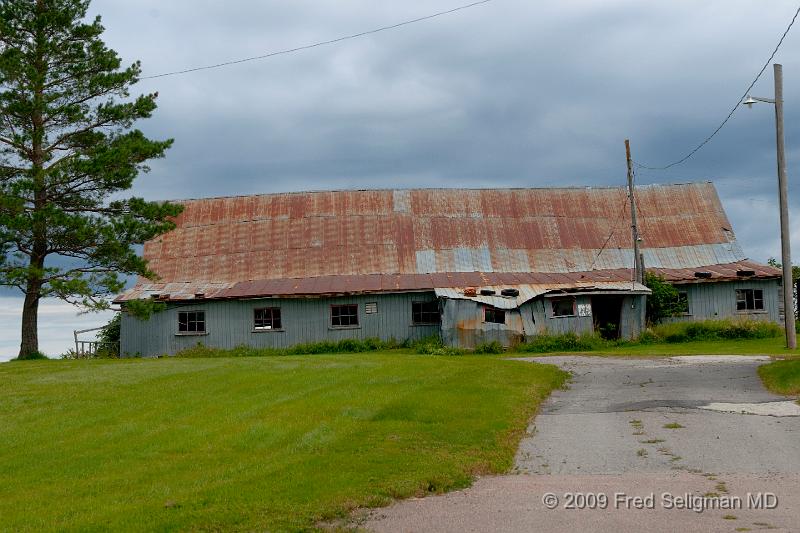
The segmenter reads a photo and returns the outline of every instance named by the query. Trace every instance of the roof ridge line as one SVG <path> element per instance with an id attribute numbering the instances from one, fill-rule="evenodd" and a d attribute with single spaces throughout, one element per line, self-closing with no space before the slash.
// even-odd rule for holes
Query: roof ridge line
<path id="1" fill-rule="evenodd" d="M 405 188 L 364 188 L 342 189 L 324 189 L 242 194 L 160 200 L 167 202 L 193 202 L 207 200 L 215 200 L 272 196 L 284 196 L 308 194 L 367 192 L 434 191 L 526 191 L 585 190 L 625 190 L 627 185 L 574 185 L 573 186 L 541 187 L 427 187 Z M 695 185 L 714 184 L 711 180 L 645 184 L 636 186 L 641 189 Z"/>

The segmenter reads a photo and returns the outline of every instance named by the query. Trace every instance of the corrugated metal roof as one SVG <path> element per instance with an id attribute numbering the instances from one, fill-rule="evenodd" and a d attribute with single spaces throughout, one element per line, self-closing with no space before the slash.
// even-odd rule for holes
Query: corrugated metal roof
<path id="1" fill-rule="evenodd" d="M 166 282 L 210 287 L 206 292 L 249 294 L 314 294 L 386 289 L 401 284 L 428 289 L 446 286 L 428 280 L 456 274 L 551 273 L 582 273 L 594 271 L 630 270 L 633 263 L 626 189 L 622 188 L 553 188 L 549 189 L 441 189 L 341 191 L 274 194 L 184 201 L 184 211 L 176 220 L 177 229 L 145 243 L 143 255 L 162 283 L 139 280 L 134 291 L 145 292 Z M 643 186 L 637 189 L 643 252 L 647 268 L 687 271 L 697 268 L 746 261 L 712 183 Z M 169 292 L 188 296 L 194 289 Z"/>
<path id="2" fill-rule="evenodd" d="M 443 287 L 434 289 L 437 297 L 453 299 L 463 299 L 475 301 L 501 309 L 516 309 L 526 302 L 547 293 L 565 291 L 596 292 L 594 291 L 617 292 L 624 294 L 649 294 L 650 290 L 646 286 L 633 282 L 574 282 L 570 283 L 528 284 L 493 286 L 483 286 L 479 289 L 489 289 L 495 291 L 496 295 L 482 295 L 478 292 L 475 296 L 467 296 L 462 288 Z M 519 295 L 515 297 L 501 295 L 501 291 L 506 288 L 514 288 L 519 291 Z"/>
<path id="3" fill-rule="evenodd" d="M 144 256 L 161 279 L 172 281 L 211 281 L 215 282 L 367 274 L 409 274 L 443 272 L 520 272 L 531 271 L 562 272 L 629 267 L 631 263 L 629 211 L 625 209 L 626 195 L 624 188 L 564 188 L 560 189 L 492 189 L 486 190 L 440 189 L 292 193 L 185 201 L 176 229 L 145 244 Z M 662 268 L 682 268 L 744 260 L 712 183 L 640 187 L 637 192 L 644 249 L 649 265 Z M 603 252 L 598 253 L 611 234 Z"/>
<path id="4" fill-rule="evenodd" d="M 184 283 L 142 282 L 117 298 L 116 302 L 149 297 L 154 294 L 169 295 L 169 300 L 192 300 L 197 292 L 202 293 L 205 299 L 308 296 L 411 291 L 429 291 L 448 288 L 504 288 L 526 286 L 568 288 L 594 287 L 602 286 L 609 290 L 624 290 L 631 287 L 631 271 L 626 268 L 585 272 L 557 273 L 533 272 L 500 273 L 470 272 L 466 273 L 398 274 L 352 276 L 329 276 L 306 278 L 292 278 L 221 283 L 190 282 Z M 681 283 L 722 281 L 741 278 L 736 273 L 741 270 L 748 270 L 754 273 L 751 279 L 780 278 L 781 270 L 747 261 L 731 264 L 706 266 L 699 269 L 652 269 L 670 281 Z M 699 279 L 695 276 L 697 271 L 710 273 L 710 278 Z"/>

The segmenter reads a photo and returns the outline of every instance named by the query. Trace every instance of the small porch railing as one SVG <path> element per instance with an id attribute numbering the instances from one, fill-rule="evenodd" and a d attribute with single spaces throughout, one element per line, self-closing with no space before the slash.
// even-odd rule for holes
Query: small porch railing
<path id="1" fill-rule="evenodd" d="M 75 358 L 86 359 L 93 358 L 99 355 L 116 357 L 119 353 L 119 343 L 115 342 L 92 340 L 93 341 L 81 340 L 77 337 L 81 334 L 102 330 L 104 328 L 93 328 L 84 330 L 74 330 L 75 352 Z"/>

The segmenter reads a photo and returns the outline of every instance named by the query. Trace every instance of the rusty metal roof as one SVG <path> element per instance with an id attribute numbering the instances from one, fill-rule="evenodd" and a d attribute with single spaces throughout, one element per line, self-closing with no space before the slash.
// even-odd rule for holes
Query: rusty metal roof
<path id="1" fill-rule="evenodd" d="M 626 189 L 606 188 L 373 190 L 288 193 L 182 201 L 185 211 L 176 219 L 177 229 L 145 243 L 144 256 L 161 281 L 138 280 L 137 286 L 122 297 L 159 291 L 184 296 L 200 292 L 225 296 L 259 294 L 322 294 L 360 291 L 419 290 L 462 285 L 441 284 L 441 279 L 509 274 L 513 278 L 532 273 L 562 274 L 625 270 L 628 278 L 633 260 Z M 645 186 L 637 189 L 643 252 L 647 268 L 687 271 L 706 266 L 736 263 L 746 260 L 711 182 Z M 183 290 L 160 288 L 164 283 L 185 285 Z"/>
<path id="2" fill-rule="evenodd" d="M 628 281 L 619 281 L 613 282 L 603 281 L 588 282 L 553 283 L 543 284 L 521 284 L 512 286 L 520 292 L 517 296 L 502 296 L 501 290 L 510 286 L 481 286 L 480 289 L 489 289 L 495 291 L 494 295 L 484 295 L 479 292 L 474 296 L 468 296 L 463 289 L 446 287 L 436 288 L 435 293 L 437 297 L 453 299 L 466 299 L 492 306 L 499 309 L 515 309 L 530 300 L 549 293 L 562 293 L 566 290 L 590 293 L 596 292 L 627 294 L 650 294 L 650 290 L 644 285 Z"/>
<path id="3" fill-rule="evenodd" d="M 638 286 L 633 288 L 630 268 L 566 273 L 545 273 L 535 272 L 513 273 L 485 273 L 481 272 L 418 274 L 396 274 L 353 276 L 332 276 L 219 283 L 189 282 L 183 283 L 141 282 L 117 298 L 116 303 L 155 296 L 175 301 L 198 299 L 197 293 L 206 299 L 224 299 L 310 296 L 417 291 L 433 291 L 438 289 L 493 288 L 498 291 L 504 288 L 531 286 L 536 288 L 551 287 L 547 290 L 571 288 L 603 287 L 610 290 L 639 290 Z M 747 261 L 732 264 L 707 266 L 699 269 L 651 269 L 673 282 L 680 283 L 725 281 L 740 278 L 737 271 L 753 271 L 749 279 L 761 279 L 780 278 L 781 270 Z M 695 272 L 708 272 L 710 277 L 702 279 L 696 277 Z"/>

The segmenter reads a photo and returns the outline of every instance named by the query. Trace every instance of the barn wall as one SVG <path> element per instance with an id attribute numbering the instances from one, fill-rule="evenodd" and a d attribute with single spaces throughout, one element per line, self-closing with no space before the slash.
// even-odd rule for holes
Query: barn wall
<path id="1" fill-rule="evenodd" d="M 327 298 L 265 299 L 193 302 L 189 304 L 173 305 L 143 322 L 123 312 L 121 339 L 121 353 L 128 356 L 144 356 L 173 355 L 179 351 L 201 343 L 209 347 L 228 348 L 244 345 L 267 348 L 281 348 L 303 343 L 331 340 L 378 338 L 384 340 L 395 339 L 399 341 L 412 340 L 439 334 L 439 325 L 412 325 L 412 301 L 430 301 L 436 298 L 434 292 Z M 207 335 L 177 335 L 178 311 L 202 310 L 206 312 Z M 359 308 L 359 328 L 331 329 L 329 307 L 333 304 L 357 304 Z M 253 331 L 253 309 L 265 307 L 280 307 L 283 331 Z M 365 305 L 369 302 L 378 302 L 377 314 L 365 314 Z"/>
<path id="2" fill-rule="evenodd" d="M 522 305 L 520 309 L 525 329 L 525 334 L 528 338 L 538 335 L 557 335 L 569 332 L 573 332 L 579 335 L 594 332 L 594 321 L 592 316 L 586 317 L 575 316 L 557 317 L 552 316 L 552 309 L 549 298 L 537 298 Z M 639 336 L 645 322 L 645 307 L 646 297 L 642 295 L 628 295 L 623 298 L 620 321 L 620 334 L 622 338 L 635 338 Z M 576 296 L 577 304 L 591 304 L 593 298 L 589 295 Z"/>
<path id="3" fill-rule="evenodd" d="M 484 321 L 484 304 L 466 299 L 444 299 L 442 310 L 442 339 L 445 345 L 455 347 L 471 349 L 481 344 L 497 341 L 504 346 L 512 346 L 521 342 L 524 338 L 524 330 L 523 321 L 519 309 L 506 310 L 505 324 L 489 323 Z"/>
<path id="4" fill-rule="evenodd" d="M 543 306 L 544 312 L 542 316 L 542 321 L 546 333 L 552 335 L 557 335 L 569 332 L 573 332 L 578 335 L 593 332 L 593 317 L 566 316 L 554 317 L 552 311 L 551 299 L 545 297 Z M 576 305 L 580 305 L 591 304 L 591 297 L 586 295 L 580 295 L 576 297 Z M 540 317 L 536 317 L 538 323 Z"/>
<path id="5" fill-rule="evenodd" d="M 638 338 L 644 328 L 646 317 L 646 295 L 631 295 L 624 298 L 622 304 L 620 331 L 620 337 L 624 339 L 631 339 Z"/>
<path id="6" fill-rule="evenodd" d="M 674 286 L 679 290 L 687 292 L 689 303 L 689 315 L 665 319 L 664 322 L 676 322 L 715 319 L 747 318 L 757 320 L 766 320 L 778 323 L 783 323 L 782 306 L 779 287 L 777 280 L 744 280 L 731 282 L 714 282 L 678 285 Z M 764 311 L 736 311 L 736 289 L 760 289 L 764 290 Z"/>

